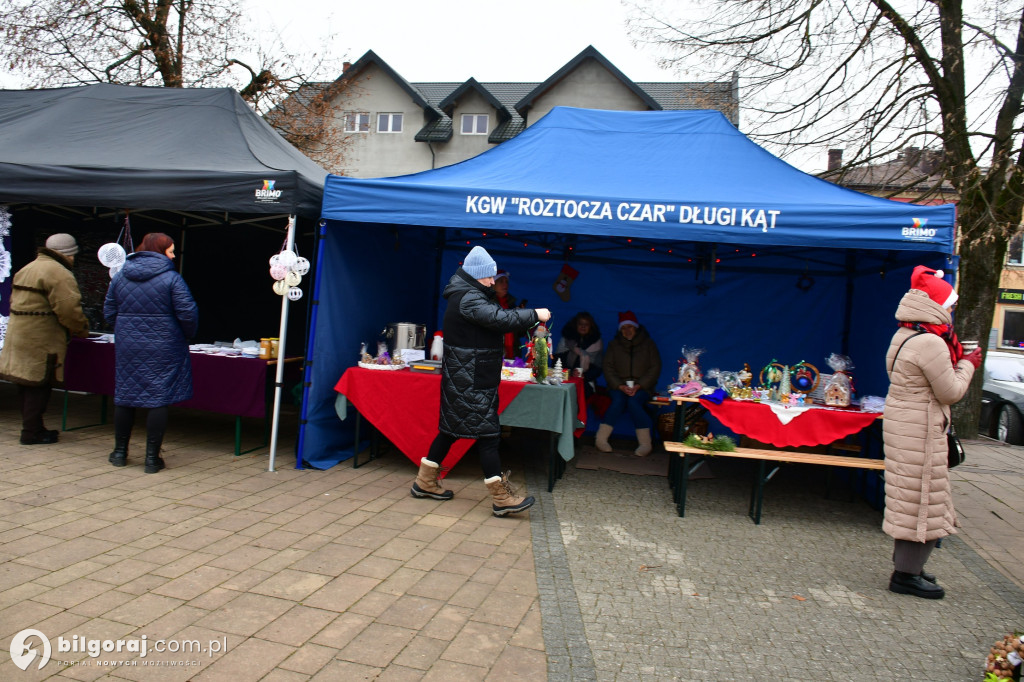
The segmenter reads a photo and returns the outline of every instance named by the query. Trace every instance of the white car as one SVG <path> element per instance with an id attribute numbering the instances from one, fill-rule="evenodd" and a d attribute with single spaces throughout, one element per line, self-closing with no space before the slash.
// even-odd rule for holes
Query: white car
<path id="1" fill-rule="evenodd" d="M 1024 444 L 1024 373 L 1024 354 L 994 351 L 989 351 L 985 357 L 982 401 L 979 426 L 979 432 L 1010 444 L 1019 445 Z"/>

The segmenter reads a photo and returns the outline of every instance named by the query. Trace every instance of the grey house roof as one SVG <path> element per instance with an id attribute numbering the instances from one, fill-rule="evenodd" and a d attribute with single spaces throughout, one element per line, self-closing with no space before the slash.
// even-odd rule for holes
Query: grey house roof
<path id="1" fill-rule="evenodd" d="M 946 177 L 942 151 L 909 147 L 899 151 L 895 160 L 881 163 L 845 168 L 841 166 L 841 150 L 835 150 L 840 156 L 830 160 L 831 169 L 819 174 L 819 177 L 843 186 L 863 192 L 884 195 L 893 195 L 905 192 L 917 193 L 926 196 L 939 196 L 956 195 L 956 190 Z"/>
<path id="2" fill-rule="evenodd" d="M 651 110 L 678 110 L 715 109 L 721 111 L 735 126 L 739 124 L 738 85 L 736 76 L 729 82 L 633 82 L 592 46 L 589 46 L 543 82 L 479 82 L 472 78 L 464 82 L 430 82 L 410 83 L 404 79 L 371 50 L 350 66 L 337 80 L 341 82 L 350 79 L 370 64 L 375 64 L 397 82 L 426 113 L 428 122 L 415 134 L 417 142 L 446 142 L 453 136 L 453 124 L 450 114 L 456 100 L 467 91 L 474 90 L 494 107 L 498 115 L 498 124 L 487 138 L 490 143 L 499 143 L 515 137 L 526 128 L 526 117 L 536 100 L 587 59 L 594 59 L 620 80 Z M 308 96 L 329 87 L 329 83 L 311 84 L 303 95 Z"/>

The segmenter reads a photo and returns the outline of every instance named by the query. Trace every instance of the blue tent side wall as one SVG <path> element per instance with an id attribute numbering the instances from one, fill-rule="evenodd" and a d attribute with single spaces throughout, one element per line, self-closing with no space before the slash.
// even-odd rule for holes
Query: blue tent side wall
<path id="1" fill-rule="evenodd" d="M 341 422 L 335 412 L 335 385 L 345 369 L 356 364 L 361 343 L 366 342 L 374 355 L 377 341 L 386 324 L 399 321 L 424 321 L 423 312 L 434 308 L 435 283 L 438 279 L 436 263 L 432 255 L 436 246 L 436 229 L 400 230 L 385 225 L 332 223 L 321 229 L 321 257 L 317 260 L 315 313 L 308 341 L 303 423 L 300 427 L 300 461 L 316 468 L 327 468 L 352 456 L 354 418 Z"/>

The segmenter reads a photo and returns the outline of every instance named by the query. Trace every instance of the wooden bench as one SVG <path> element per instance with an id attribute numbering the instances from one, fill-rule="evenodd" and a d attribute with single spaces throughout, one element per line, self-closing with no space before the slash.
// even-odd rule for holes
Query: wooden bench
<path id="1" fill-rule="evenodd" d="M 737 447 L 734 452 L 712 451 L 686 446 L 679 442 L 666 441 L 664 445 L 667 451 L 681 453 L 683 466 L 669 467 L 675 480 L 669 482 L 674 486 L 678 516 L 685 516 L 686 495 L 689 475 L 692 470 L 687 461 L 690 455 L 751 459 L 760 461 L 753 487 L 748 514 L 756 524 L 760 524 L 764 486 L 775 474 L 779 469 L 778 464 L 766 474 L 766 462 L 812 464 L 874 470 L 884 470 L 884 460 L 861 457 L 780 450 L 758 449 Z"/>

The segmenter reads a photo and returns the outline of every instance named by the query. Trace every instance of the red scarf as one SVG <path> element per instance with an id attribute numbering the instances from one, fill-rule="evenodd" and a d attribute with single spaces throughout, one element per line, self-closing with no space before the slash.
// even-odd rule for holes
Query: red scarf
<path id="1" fill-rule="evenodd" d="M 948 324 L 939 325 L 926 323 L 900 322 L 898 326 L 939 335 L 945 341 L 949 349 L 952 363 L 955 368 L 958 361 L 964 357 L 963 349 L 955 333 L 952 329 L 952 325 Z"/>

